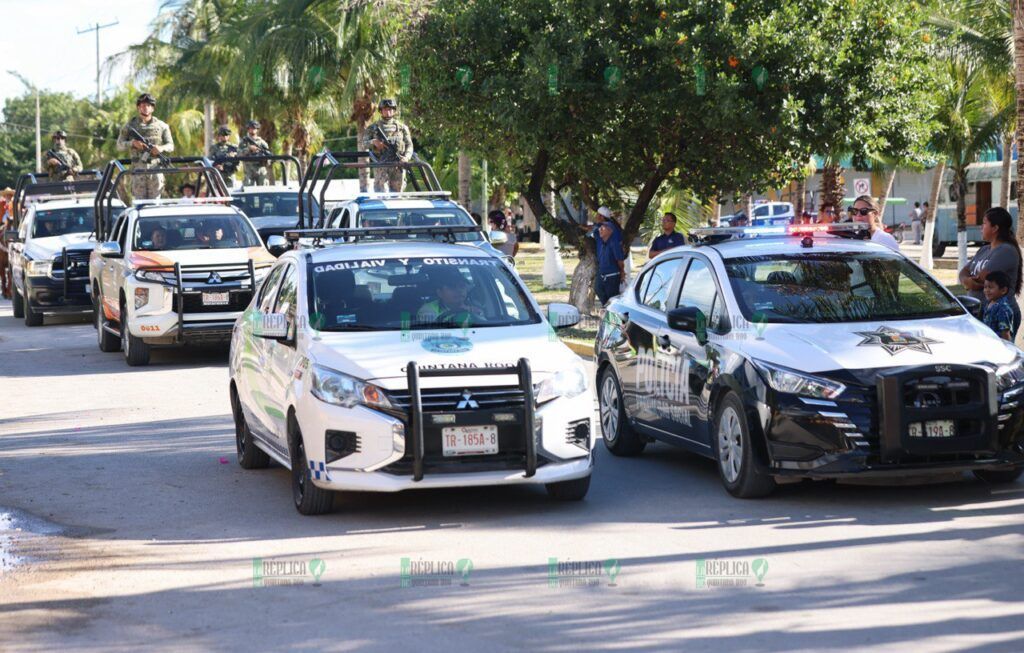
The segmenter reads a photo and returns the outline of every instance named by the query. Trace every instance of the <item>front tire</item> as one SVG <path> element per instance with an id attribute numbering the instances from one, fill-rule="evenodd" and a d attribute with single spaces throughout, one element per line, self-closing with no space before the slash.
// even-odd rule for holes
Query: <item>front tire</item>
<path id="1" fill-rule="evenodd" d="M 742 403 L 736 393 L 730 392 L 723 397 L 716 412 L 715 423 L 714 442 L 720 478 L 727 491 L 734 496 L 740 498 L 754 498 L 768 495 L 776 488 L 775 479 L 761 473 L 757 468 L 756 455 Z"/>
<path id="2" fill-rule="evenodd" d="M 94 294 L 94 324 L 97 334 L 97 342 L 99 350 L 106 353 L 115 352 L 120 350 L 121 343 L 119 337 L 108 332 L 105 328 L 108 324 L 104 314 L 102 299 Z"/>
<path id="3" fill-rule="evenodd" d="M 1017 467 L 1009 470 L 973 470 L 974 476 L 980 480 L 992 484 L 1005 484 L 1015 482 L 1024 472 L 1024 467 Z"/>
<path id="4" fill-rule="evenodd" d="M 298 511 L 304 515 L 318 515 L 327 513 L 331 511 L 333 502 L 333 493 L 318 487 L 313 484 L 308 461 L 306 457 L 302 435 L 294 418 L 289 418 L 289 429 L 291 433 L 291 466 L 293 503 Z"/>
<path id="5" fill-rule="evenodd" d="M 551 498 L 560 501 L 581 501 L 587 494 L 590 486 L 591 474 L 585 477 L 566 481 L 547 483 L 545 487 L 548 493 Z"/>
<path id="6" fill-rule="evenodd" d="M 12 301 L 13 317 L 17 319 L 23 318 L 25 314 L 24 309 L 24 303 L 22 297 L 19 293 L 12 276 L 11 284 L 12 286 Z"/>
<path id="7" fill-rule="evenodd" d="M 230 398 L 235 428 L 237 460 L 242 469 L 262 469 L 269 466 L 270 458 L 268 454 L 256 446 L 252 433 L 246 422 L 235 387 L 232 385 L 230 392 Z"/>
<path id="8" fill-rule="evenodd" d="M 35 310 L 32 305 L 31 299 L 26 297 L 24 304 L 24 320 L 26 327 L 37 327 L 43 325 L 44 317 L 43 313 Z"/>
<path id="9" fill-rule="evenodd" d="M 150 346 L 141 339 L 131 334 L 129 326 L 127 308 L 123 303 L 121 306 L 121 320 L 120 324 L 121 336 L 121 346 L 124 352 L 126 362 L 130 366 L 145 366 L 149 364 L 150 360 Z"/>
<path id="10" fill-rule="evenodd" d="M 644 450 L 646 443 L 628 424 L 622 396 L 621 387 L 611 367 L 606 367 L 601 376 L 599 399 L 599 403 L 602 432 L 602 438 L 607 449 L 616 456 L 636 456 Z"/>

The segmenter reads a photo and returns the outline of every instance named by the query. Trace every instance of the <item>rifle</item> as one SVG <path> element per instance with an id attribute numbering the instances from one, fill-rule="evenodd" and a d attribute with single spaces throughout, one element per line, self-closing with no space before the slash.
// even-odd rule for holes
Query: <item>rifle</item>
<path id="1" fill-rule="evenodd" d="M 129 127 L 127 133 L 130 138 L 142 142 L 145 147 L 144 151 L 140 153 L 139 160 L 143 163 L 148 163 L 152 158 L 151 150 L 154 146 L 149 140 L 144 137 L 133 127 Z M 161 165 L 165 167 L 170 167 L 171 163 L 169 158 L 164 153 L 159 153 L 158 158 Z"/>
<path id="2" fill-rule="evenodd" d="M 45 155 L 47 159 L 53 158 L 57 160 L 59 164 L 57 170 L 58 174 L 62 177 L 65 177 L 71 171 L 71 167 L 63 153 L 57 151 L 52 148 L 46 151 Z"/>
<path id="3" fill-rule="evenodd" d="M 400 157 L 394 144 L 389 141 L 383 130 L 377 122 L 373 126 L 380 140 L 384 143 L 384 152 L 396 160 L 400 160 Z"/>
<path id="4" fill-rule="evenodd" d="M 225 175 L 233 175 L 237 170 L 239 163 L 238 161 L 232 161 L 233 157 L 238 155 L 238 147 L 233 145 L 227 144 L 227 149 L 230 155 L 222 155 L 214 158 L 214 165 L 220 165 Z"/>
<path id="5" fill-rule="evenodd" d="M 268 147 L 261 146 L 253 139 L 250 136 L 246 135 L 239 141 L 239 147 L 244 147 L 247 151 L 249 147 L 253 147 L 257 148 L 257 153 L 266 156 L 272 156 L 273 154 Z"/>

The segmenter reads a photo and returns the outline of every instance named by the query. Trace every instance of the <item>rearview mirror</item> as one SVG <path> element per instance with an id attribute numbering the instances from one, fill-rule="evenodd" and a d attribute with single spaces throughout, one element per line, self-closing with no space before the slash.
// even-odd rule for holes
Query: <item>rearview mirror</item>
<path id="1" fill-rule="evenodd" d="M 102 243 L 98 246 L 97 250 L 100 256 L 106 258 L 119 258 L 122 256 L 122 252 L 119 243 L 112 241 Z"/>
<path id="2" fill-rule="evenodd" d="M 288 249 L 288 245 L 287 241 L 283 236 L 277 235 L 272 235 L 267 240 L 266 247 L 269 252 L 276 257 L 278 257 Z"/>
<path id="3" fill-rule="evenodd" d="M 672 330 L 693 334 L 700 345 L 704 345 L 708 341 L 706 324 L 707 325 L 706 317 L 701 310 L 694 307 L 679 307 L 668 311 L 667 316 L 668 325 Z"/>
<path id="4" fill-rule="evenodd" d="M 571 304 L 561 303 L 553 303 L 548 305 L 547 316 L 549 322 L 554 329 L 560 329 L 574 326 L 580 322 L 580 314 L 577 308 Z"/>
<path id="5" fill-rule="evenodd" d="M 982 320 L 983 310 L 983 306 L 981 301 L 974 297 L 969 295 L 961 295 L 956 297 L 965 310 L 966 310 L 975 317 Z"/>
<path id="6" fill-rule="evenodd" d="M 256 313 L 253 328 L 253 334 L 257 337 L 275 339 L 287 338 L 288 334 L 288 327 L 287 318 L 284 313 Z"/>
<path id="7" fill-rule="evenodd" d="M 504 231 L 493 230 L 488 233 L 489 240 L 492 245 L 505 245 L 508 241 L 508 235 Z"/>
<path id="8" fill-rule="evenodd" d="M 13 243 L 20 242 L 19 232 L 16 230 L 8 230 L 4 232 L 4 237 L 5 241 L 9 243 Z"/>

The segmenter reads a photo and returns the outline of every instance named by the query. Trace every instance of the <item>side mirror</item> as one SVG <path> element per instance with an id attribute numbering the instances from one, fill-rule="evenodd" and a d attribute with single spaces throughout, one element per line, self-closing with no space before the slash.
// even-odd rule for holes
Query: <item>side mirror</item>
<path id="1" fill-rule="evenodd" d="M 981 301 L 974 297 L 969 295 L 961 295 L 956 297 L 966 311 L 981 320 L 983 312 L 983 306 Z"/>
<path id="2" fill-rule="evenodd" d="M 548 305 L 547 316 L 549 322 L 554 329 L 568 328 L 574 326 L 580 322 L 581 317 L 577 308 L 571 304 L 561 303 L 553 303 Z"/>
<path id="3" fill-rule="evenodd" d="M 9 243 L 13 243 L 20 242 L 20 239 L 18 230 L 11 229 L 4 232 L 4 237 L 5 241 Z"/>
<path id="4" fill-rule="evenodd" d="M 256 312 L 254 316 L 253 334 L 257 337 L 275 339 L 282 339 L 288 337 L 288 327 L 287 318 L 284 313 L 264 313 Z"/>
<path id="5" fill-rule="evenodd" d="M 287 241 L 283 236 L 277 235 L 272 235 L 267 240 L 266 247 L 269 252 L 276 257 L 278 257 L 288 249 L 288 245 Z"/>
<path id="6" fill-rule="evenodd" d="M 495 230 L 491 230 L 488 235 L 489 240 L 492 245 L 505 245 L 508 241 L 508 236 L 506 232 Z"/>
<path id="7" fill-rule="evenodd" d="M 668 327 L 674 330 L 693 334 L 700 345 L 706 344 L 708 340 L 707 331 L 707 322 L 706 317 L 701 310 L 694 307 L 679 307 L 669 311 L 667 315 Z"/>
<path id="8" fill-rule="evenodd" d="M 106 258 L 119 258 L 123 256 L 119 243 L 113 241 L 101 243 L 98 247 L 97 250 L 100 256 Z"/>

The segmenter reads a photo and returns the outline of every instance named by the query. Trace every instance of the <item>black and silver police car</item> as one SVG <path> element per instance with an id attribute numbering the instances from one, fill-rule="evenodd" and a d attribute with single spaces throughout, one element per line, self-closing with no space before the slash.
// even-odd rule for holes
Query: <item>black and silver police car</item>
<path id="1" fill-rule="evenodd" d="M 930 275 L 897 252 L 864 240 L 860 225 L 783 226 L 693 230 L 693 245 L 670 250 L 649 262 L 624 294 L 610 301 L 596 338 L 597 384 L 604 442 L 612 454 L 634 456 L 655 439 L 716 459 L 722 482 L 732 495 L 745 498 L 767 495 L 779 482 L 802 478 L 901 477 L 970 470 L 986 482 L 1013 482 L 1024 470 L 1024 361 L 1021 350 L 998 337 L 970 312 L 979 310 L 976 299 L 955 297 Z"/>

